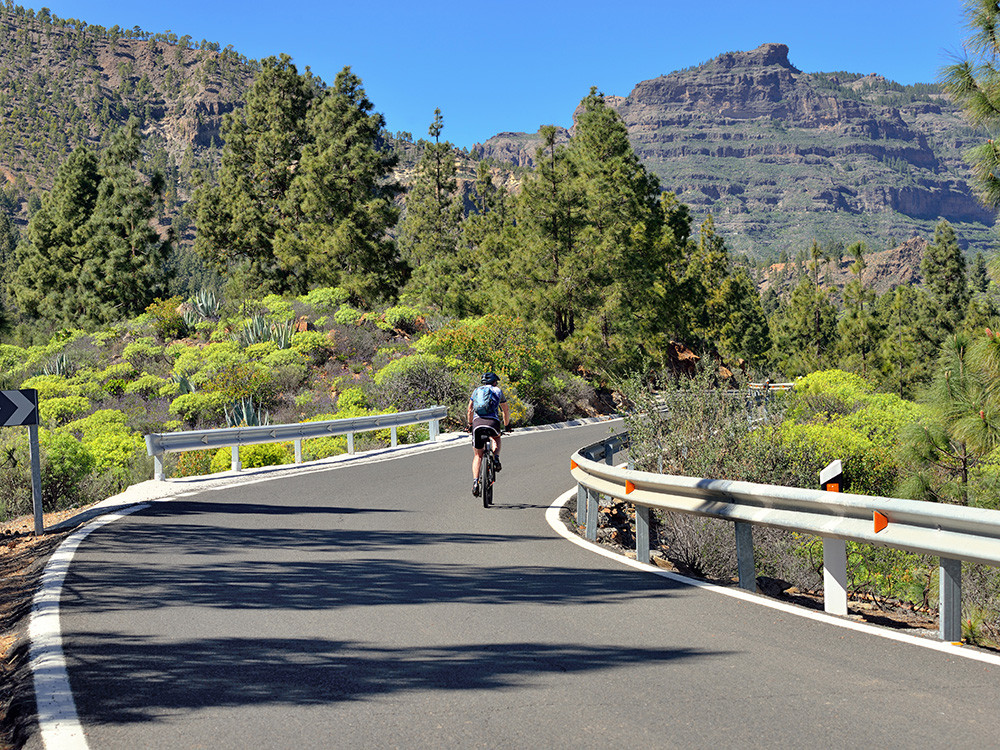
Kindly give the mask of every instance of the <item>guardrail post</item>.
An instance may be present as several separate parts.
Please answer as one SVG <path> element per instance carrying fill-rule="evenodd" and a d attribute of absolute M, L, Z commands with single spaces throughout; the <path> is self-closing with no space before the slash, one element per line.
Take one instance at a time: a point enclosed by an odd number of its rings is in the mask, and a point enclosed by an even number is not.
<path fill-rule="evenodd" d="M 939 624 L 941 640 L 956 643 L 961 641 L 961 561 L 947 558 L 940 558 L 939 583 Z"/>
<path fill-rule="evenodd" d="M 351 455 L 355 454 L 354 445 L 354 433 L 347 433 L 347 453 Z"/>
<path fill-rule="evenodd" d="M 395 448 L 397 445 L 397 428 L 394 424 L 391 428 L 391 447 Z"/>
<path fill-rule="evenodd" d="M 435 442 L 439 435 L 439 420 L 429 420 L 429 442 Z"/>
<path fill-rule="evenodd" d="M 597 535 L 598 499 L 598 495 L 595 491 L 587 489 L 587 516 L 585 537 L 591 541 L 596 541 Z"/>
<path fill-rule="evenodd" d="M 824 608 L 826 612 L 837 615 L 848 615 L 847 587 L 847 566 L 846 541 L 842 539 L 827 538 L 823 537 L 824 588 Z"/>
<path fill-rule="evenodd" d="M 154 479 L 161 481 L 166 481 L 163 458 L 163 453 L 158 453 L 153 455 L 154 465 Z"/>
<path fill-rule="evenodd" d="M 637 506 L 635 508 L 635 523 L 636 557 L 637 561 L 643 563 L 649 563 L 650 559 L 649 532 L 649 521 L 650 509 L 645 506 Z"/>
<path fill-rule="evenodd" d="M 241 471 L 242 467 L 240 462 L 239 451 L 239 446 L 234 444 L 231 448 L 231 470 L 235 472 Z"/>
<path fill-rule="evenodd" d="M 577 525 L 580 526 L 585 526 L 587 519 L 587 490 L 582 484 L 578 484 L 576 513 Z"/>
<path fill-rule="evenodd" d="M 294 445 L 295 457 L 295 464 L 302 464 L 302 439 L 297 439 L 293 441 Z"/>
<path fill-rule="evenodd" d="M 753 546 L 752 524 L 736 520 L 735 525 L 739 587 L 745 590 L 755 592 L 756 588 L 755 563 Z"/>

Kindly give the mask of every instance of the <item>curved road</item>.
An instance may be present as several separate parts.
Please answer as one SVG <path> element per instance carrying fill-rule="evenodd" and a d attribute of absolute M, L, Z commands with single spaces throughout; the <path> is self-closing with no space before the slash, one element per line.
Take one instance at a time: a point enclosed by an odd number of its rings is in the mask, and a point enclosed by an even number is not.
<path fill-rule="evenodd" d="M 557 537 L 544 520 L 545 508 L 571 486 L 567 459 L 574 450 L 609 433 L 604 424 L 508 436 L 493 509 L 485 510 L 470 494 L 469 447 L 463 444 L 416 455 L 249 483 L 155 504 L 94 531 L 80 545 L 64 583 L 61 618 L 64 651 L 78 714 L 90 748 L 573 747 L 984 746 L 995 745 L 1000 668 L 799 617 L 631 569 Z M 37 732 L 28 747 L 42 746 Z"/>

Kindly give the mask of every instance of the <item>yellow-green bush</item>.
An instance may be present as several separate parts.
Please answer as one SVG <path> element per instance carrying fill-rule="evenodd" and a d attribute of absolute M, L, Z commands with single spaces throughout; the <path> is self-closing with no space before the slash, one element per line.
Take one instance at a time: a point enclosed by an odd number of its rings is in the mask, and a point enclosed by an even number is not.
<path fill-rule="evenodd" d="M 133 462 L 144 454 L 146 449 L 144 438 L 129 428 L 126 415 L 116 410 L 103 409 L 95 412 L 87 417 L 70 422 L 65 427 L 66 431 L 80 433 L 80 441 L 93 457 L 95 471 L 108 473 L 125 480 L 131 471 Z"/>
<path fill-rule="evenodd" d="M 340 287 L 325 287 L 312 290 L 308 294 L 297 297 L 298 301 L 318 308 L 334 310 L 349 300 L 349 293 Z"/>
<path fill-rule="evenodd" d="M 314 365 L 321 365 L 332 355 L 334 347 L 332 343 L 325 334 L 319 331 L 304 331 L 293 334 L 290 347 L 306 356 Z"/>
<path fill-rule="evenodd" d="M 91 410 L 91 402 L 83 396 L 66 396 L 39 400 L 39 415 L 41 423 L 60 425 L 80 417 Z"/>
<path fill-rule="evenodd" d="M 169 407 L 169 412 L 176 415 L 192 426 L 200 422 L 207 423 L 217 421 L 221 418 L 223 406 L 229 402 L 224 394 L 205 392 L 195 392 L 177 396 L 171 403 Z"/>
<path fill-rule="evenodd" d="M 159 377 L 148 373 L 144 373 L 138 378 L 125 386 L 125 392 L 132 394 L 139 394 L 147 397 L 159 394 L 164 387 L 170 385 L 177 385 Z"/>
<path fill-rule="evenodd" d="M 22 382 L 20 389 L 37 389 L 39 401 L 70 396 L 80 396 L 80 387 L 63 376 L 55 375 L 38 375 Z"/>
<path fill-rule="evenodd" d="M 288 464 L 294 462 L 294 454 L 292 444 L 288 443 L 267 443 L 258 445 L 240 446 L 239 451 L 241 466 L 246 469 Z M 213 456 L 210 465 L 210 473 L 216 473 L 231 470 L 232 460 L 231 448 L 225 447 L 217 450 Z"/>

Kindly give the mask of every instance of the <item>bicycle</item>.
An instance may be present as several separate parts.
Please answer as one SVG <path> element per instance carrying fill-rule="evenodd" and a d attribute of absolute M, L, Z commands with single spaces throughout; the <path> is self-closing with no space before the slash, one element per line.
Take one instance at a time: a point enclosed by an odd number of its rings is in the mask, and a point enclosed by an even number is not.
<path fill-rule="evenodd" d="M 489 436 L 485 442 L 483 455 L 480 463 L 479 474 L 480 493 L 483 501 L 483 507 L 488 509 L 493 503 L 493 485 L 496 479 L 495 457 L 492 440 Z M 501 428 L 501 434 L 505 431 Z"/>

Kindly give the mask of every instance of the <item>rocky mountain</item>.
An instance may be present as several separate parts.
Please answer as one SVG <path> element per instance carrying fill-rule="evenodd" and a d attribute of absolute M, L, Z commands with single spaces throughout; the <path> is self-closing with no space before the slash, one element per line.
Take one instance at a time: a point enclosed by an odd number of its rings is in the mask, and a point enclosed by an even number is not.
<path fill-rule="evenodd" d="M 222 116 L 242 103 L 258 66 L 232 50 L 207 41 L 196 43 L 189 37 L 97 26 L 74 19 L 61 19 L 43 8 L 39 12 L 0 2 L 0 186 L 23 204 L 32 190 L 49 188 L 59 165 L 74 148 L 86 143 L 98 149 L 109 131 L 136 115 L 141 121 L 151 164 L 172 178 L 170 200 L 183 202 L 193 170 L 218 160 Z"/>
<path fill-rule="evenodd" d="M 606 96 L 626 124 L 634 147 L 648 168 L 700 217 L 711 210 L 731 249 L 767 259 L 784 251 L 793 257 L 817 240 L 826 246 L 863 240 L 876 249 L 892 247 L 915 235 L 930 236 L 939 217 L 950 221 L 964 246 L 981 250 L 992 248 L 994 214 L 979 205 L 968 184 L 969 172 L 961 153 L 975 142 L 975 133 L 935 85 L 902 86 L 875 75 L 843 73 L 804 73 L 791 64 L 785 44 L 766 44 L 749 52 L 728 52 L 703 65 L 640 82 L 627 97 Z M 481 156 L 528 166 L 540 141 L 538 135 L 503 133 L 473 148 Z"/>

